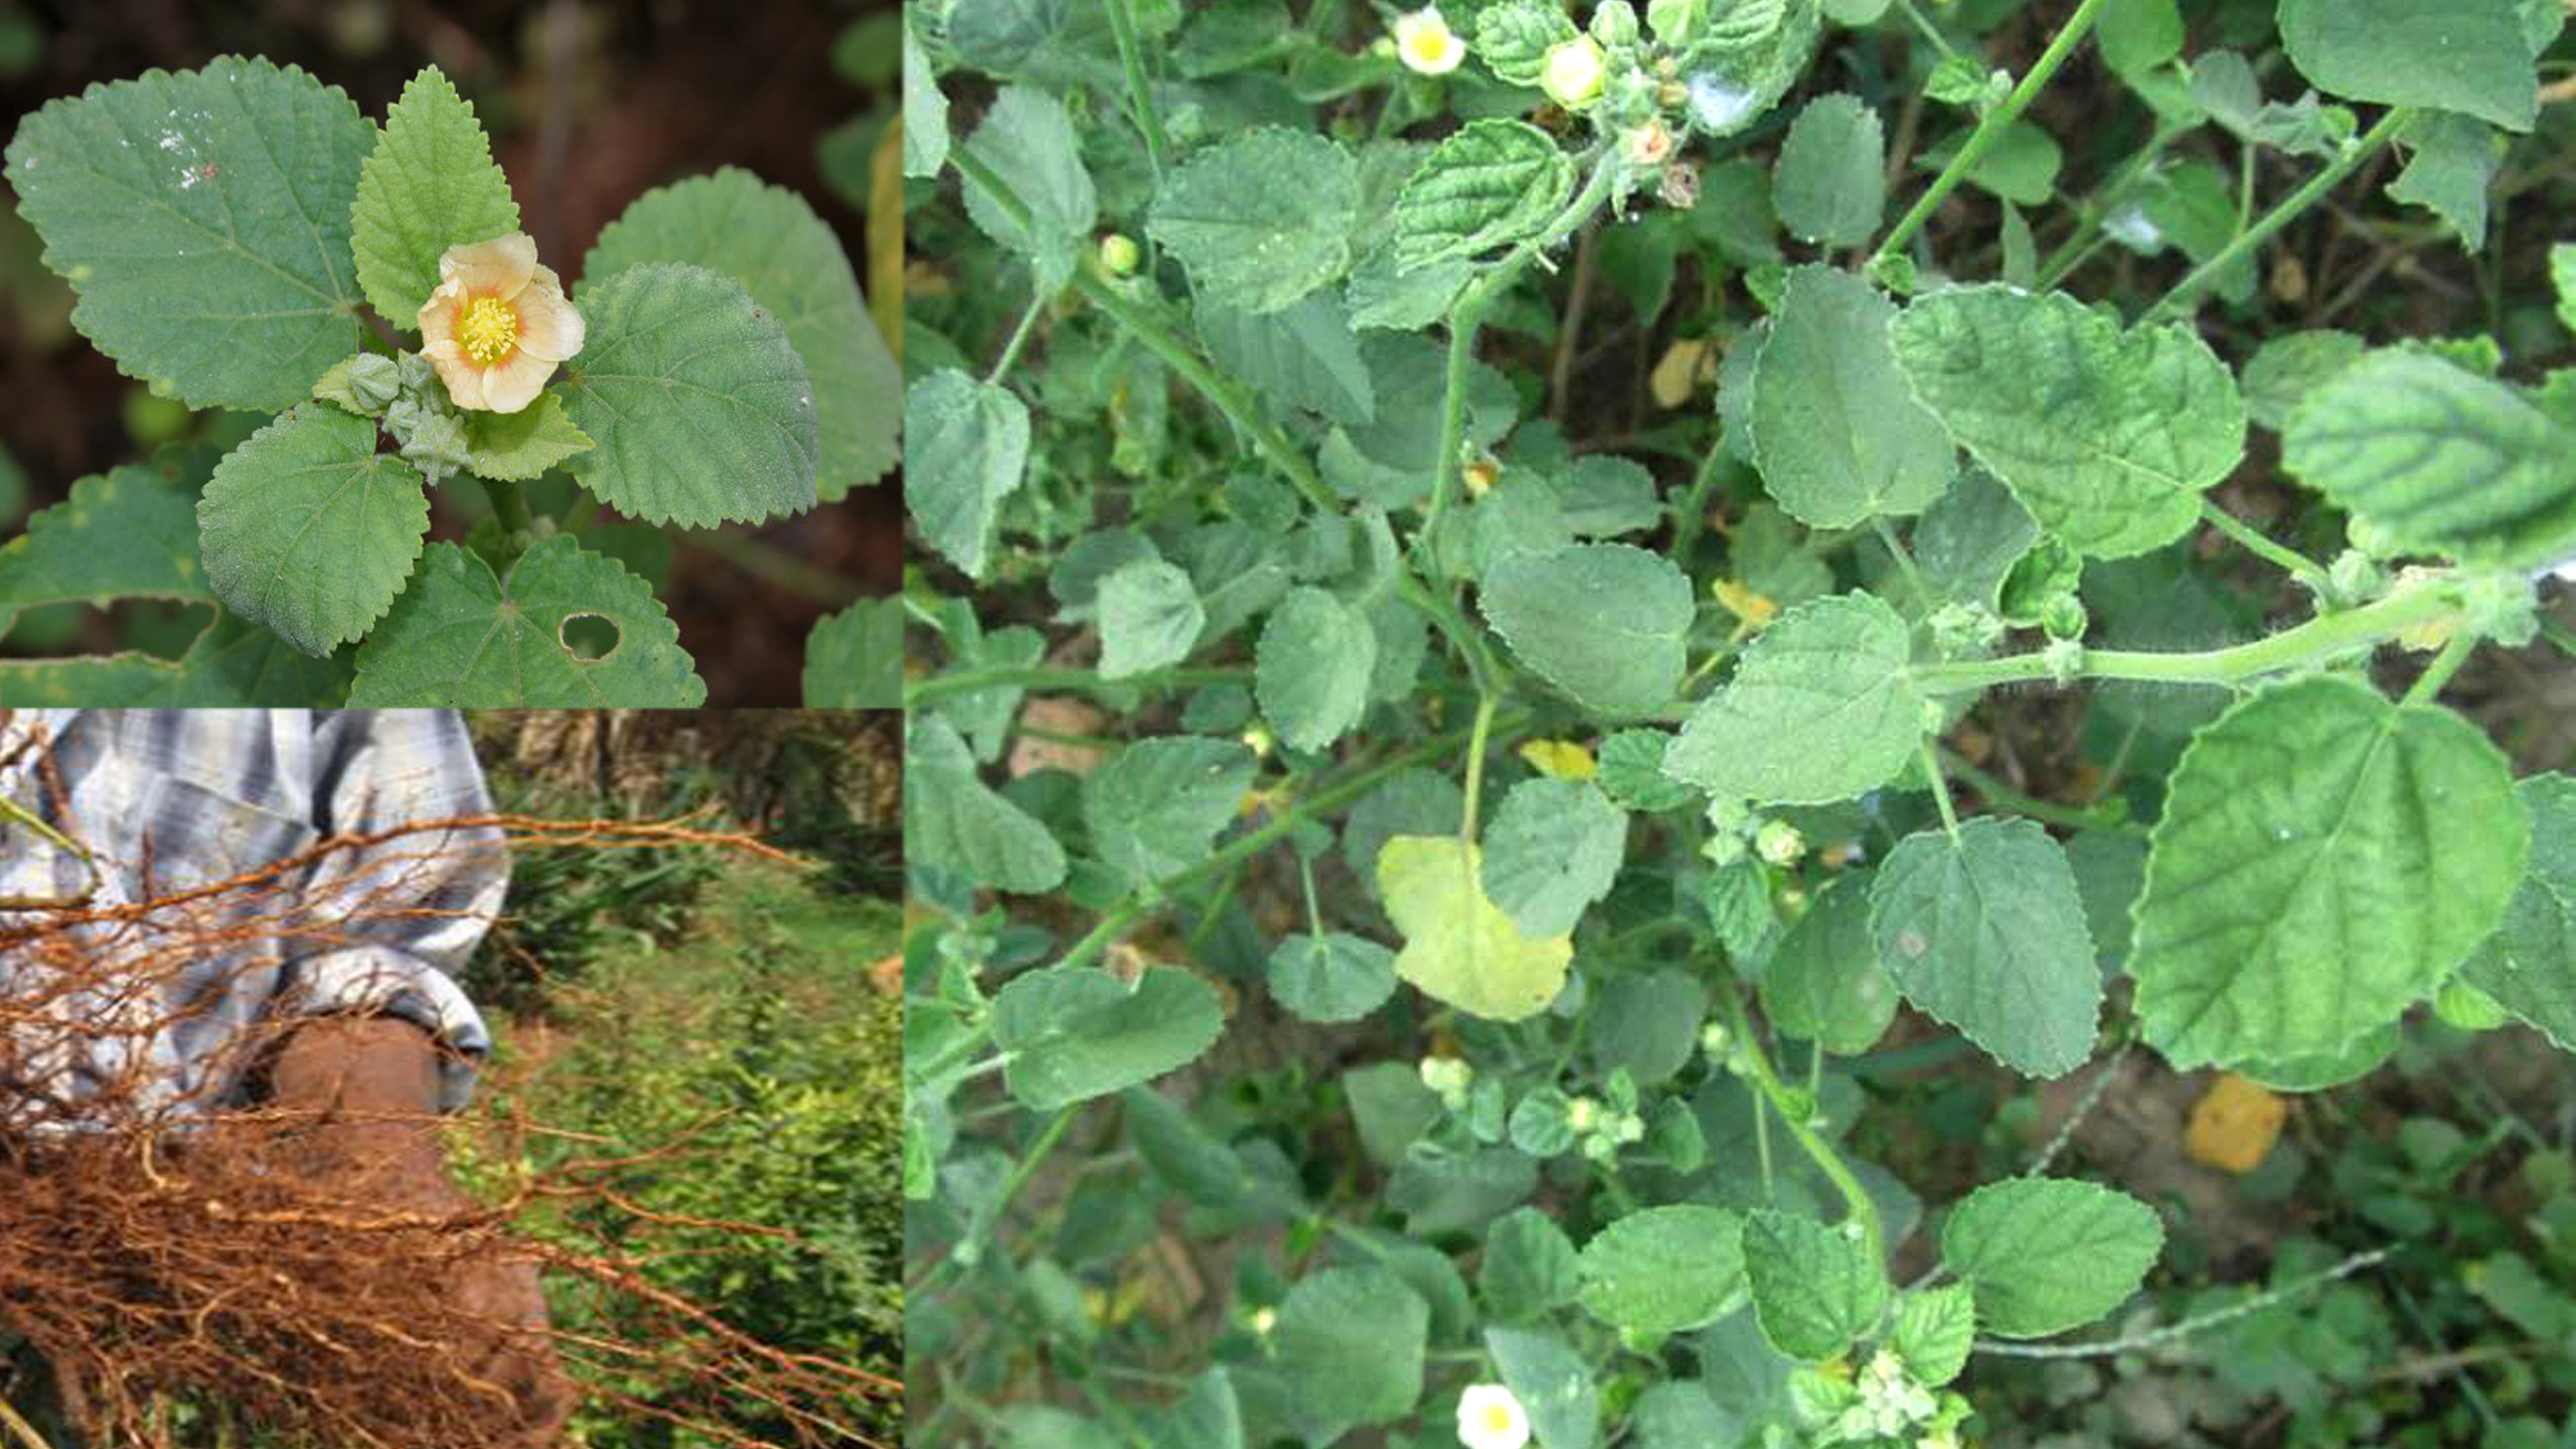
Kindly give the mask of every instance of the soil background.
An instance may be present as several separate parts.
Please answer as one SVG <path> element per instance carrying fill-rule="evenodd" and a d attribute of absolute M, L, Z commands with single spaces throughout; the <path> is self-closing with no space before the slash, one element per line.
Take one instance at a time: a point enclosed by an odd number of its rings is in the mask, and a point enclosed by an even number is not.
<path fill-rule="evenodd" d="M 649 188 L 732 164 L 804 195 L 838 235 L 865 283 L 865 213 L 827 179 L 817 147 L 828 131 L 895 106 L 899 60 L 886 56 L 884 85 L 857 86 L 835 67 L 834 44 L 855 19 L 894 8 L 890 0 L 692 3 L 688 0 L 547 0 L 543 3 L 298 0 L 253 5 L 147 0 L 86 0 L 30 5 L 0 0 L 0 111 L 8 128 L 47 100 L 155 68 L 186 69 L 225 53 L 258 54 L 314 72 L 377 120 L 422 65 L 438 64 L 481 115 L 542 257 L 570 277 L 600 230 Z M 29 509 L 61 500 L 73 480 L 143 456 L 124 414 L 136 384 L 67 327 L 23 272 L 16 287 L 0 273 L 0 441 L 26 475 Z M 797 704 L 806 634 L 825 603 L 683 546 L 662 594 L 716 706 Z M 892 475 L 848 499 L 758 530 L 759 540 L 853 583 L 852 597 L 883 595 L 899 586 L 903 552 L 900 490 Z M 465 526 L 436 489 L 432 538 L 458 538 Z M 97 618 L 80 649 L 116 647 L 111 621 Z"/>

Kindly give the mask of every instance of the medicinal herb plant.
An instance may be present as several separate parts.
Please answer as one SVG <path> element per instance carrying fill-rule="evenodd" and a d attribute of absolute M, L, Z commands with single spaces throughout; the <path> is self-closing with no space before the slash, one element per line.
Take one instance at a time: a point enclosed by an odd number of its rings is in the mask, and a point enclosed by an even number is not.
<path fill-rule="evenodd" d="M 698 529 L 791 516 L 879 479 L 897 460 L 896 368 L 838 239 L 801 197 L 731 168 L 649 191 L 579 259 L 539 258 L 473 109 L 434 66 L 416 76 L 378 124 L 317 77 L 258 58 L 222 57 L 199 69 L 101 85 L 25 117 L 7 148 L 6 176 L 52 267 L 78 294 L 72 323 L 123 371 L 183 405 L 275 415 L 217 460 L 184 450 L 84 480 L 0 553 L 0 627 L 37 605 L 143 598 L 215 605 L 215 620 L 176 661 L 139 653 L 10 664 L 0 677 L 9 704 L 698 705 L 707 692 L 648 578 L 669 555 L 659 528 Z M 816 627 L 806 683 L 818 702 L 859 703 L 861 662 L 891 616 L 859 604 Z M 429 542 L 430 490 L 470 481 L 488 494 L 488 512 L 467 538 Z M 599 525 L 602 503 L 633 523 Z M 578 260 L 571 288 L 554 268 Z"/>
<path fill-rule="evenodd" d="M 2140 1358 L 2439 1241 L 2302 1243 L 2264 1295 L 2168 1322 L 2159 1295 L 2197 1228 L 2183 1207 L 2108 1184 L 2067 1145 L 2113 1082 L 2206 1069 L 2269 1122 L 2377 1069 L 2528 1027 L 2576 1050 L 2576 780 L 2523 766 L 2443 695 L 2476 657 L 2569 641 L 2538 589 L 2576 550 L 2576 246 L 2563 244 L 2568 124 L 2559 0 L 1467 0 L 1408 12 L 1322 0 L 923 0 L 908 12 L 904 145 L 917 276 L 907 343 L 907 506 L 933 562 L 915 575 L 906 836 L 921 920 L 907 955 L 914 1437 L 936 1445 L 1329 1445 L 1362 1430 L 1398 1445 L 1948 1445 L 2029 1442 L 2012 1361 Z M 1932 1200 L 1885 1164 L 1922 1132 L 1889 1117 L 1934 1063 L 2034 1084 L 2072 1077 L 2044 1146 Z M 2575 1382 L 2541 1330 L 2530 1363 L 2481 1387 L 2464 1443 L 2564 1443 Z M 2569 1282 L 2568 1244 L 2541 1226 L 2517 1248 Z"/>

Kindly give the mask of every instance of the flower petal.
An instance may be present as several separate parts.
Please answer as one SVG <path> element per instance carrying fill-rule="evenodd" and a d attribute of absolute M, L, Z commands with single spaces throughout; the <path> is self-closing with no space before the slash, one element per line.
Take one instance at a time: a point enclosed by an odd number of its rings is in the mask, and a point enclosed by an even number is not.
<path fill-rule="evenodd" d="M 564 294 L 552 269 L 541 266 L 535 268 L 533 283 L 514 300 L 519 320 L 518 348 L 548 362 L 566 362 L 581 351 L 586 335 L 585 321 Z"/>
<path fill-rule="evenodd" d="M 462 287 L 453 282 L 444 282 L 430 294 L 419 311 L 416 322 L 426 341 L 434 341 L 451 338 L 466 299 Z"/>
<path fill-rule="evenodd" d="M 555 362 L 535 356 L 523 347 L 514 350 L 502 362 L 482 371 L 483 406 L 500 413 L 514 413 L 523 409 L 536 399 L 555 370 Z"/>
<path fill-rule="evenodd" d="M 438 339 L 425 344 L 420 355 L 430 363 L 446 386 L 452 401 L 460 408 L 486 409 L 484 371 L 473 364 L 452 339 Z"/>
<path fill-rule="evenodd" d="M 514 297 L 527 286 L 537 263 L 534 239 L 523 233 L 515 233 L 481 242 L 450 247 L 440 260 L 442 281 L 457 281 L 466 295 L 498 295 L 506 299 Z"/>

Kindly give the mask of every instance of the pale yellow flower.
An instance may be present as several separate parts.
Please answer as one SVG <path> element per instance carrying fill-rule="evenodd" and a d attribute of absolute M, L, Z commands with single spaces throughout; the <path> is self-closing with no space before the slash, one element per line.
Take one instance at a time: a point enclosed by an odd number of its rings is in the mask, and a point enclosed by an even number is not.
<path fill-rule="evenodd" d="M 1469 1449 L 1522 1449 L 1529 1441 L 1531 1429 L 1522 1405 L 1505 1385 L 1480 1383 L 1467 1387 L 1458 1406 L 1457 1438 Z"/>
<path fill-rule="evenodd" d="M 1425 75 L 1442 75 L 1455 70 L 1466 56 L 1466 43 L 1448 25 L 1435 5 L 1398 16 L 1394 23 L 1394 36 L 1401 59 L 1408 68 Z"/>
<path fill-rule="evenodd" d="M 518 233 L 449 248 L 440 260 L 441 281 L 419 313 L 424 358 L 433 364 L 458 407 L 514 414 L 534 401 L 556 367 L 579 353 L 585 336 L 584 320 L 567 299 L 557 273 L 537 263 L 533 238 Z"/>

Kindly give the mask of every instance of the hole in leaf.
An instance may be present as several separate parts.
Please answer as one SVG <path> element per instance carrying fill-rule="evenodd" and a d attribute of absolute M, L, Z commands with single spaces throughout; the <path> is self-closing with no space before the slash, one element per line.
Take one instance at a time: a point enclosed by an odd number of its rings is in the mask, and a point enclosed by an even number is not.
<path fill-rule="evenodd" d="M 559 642 L 579 662 L 599 662 L 614 652 L 621 640 L 621 632 L 615 622 L 599 614 L 577 613 L 566 617 L 559 628 Z"/>

